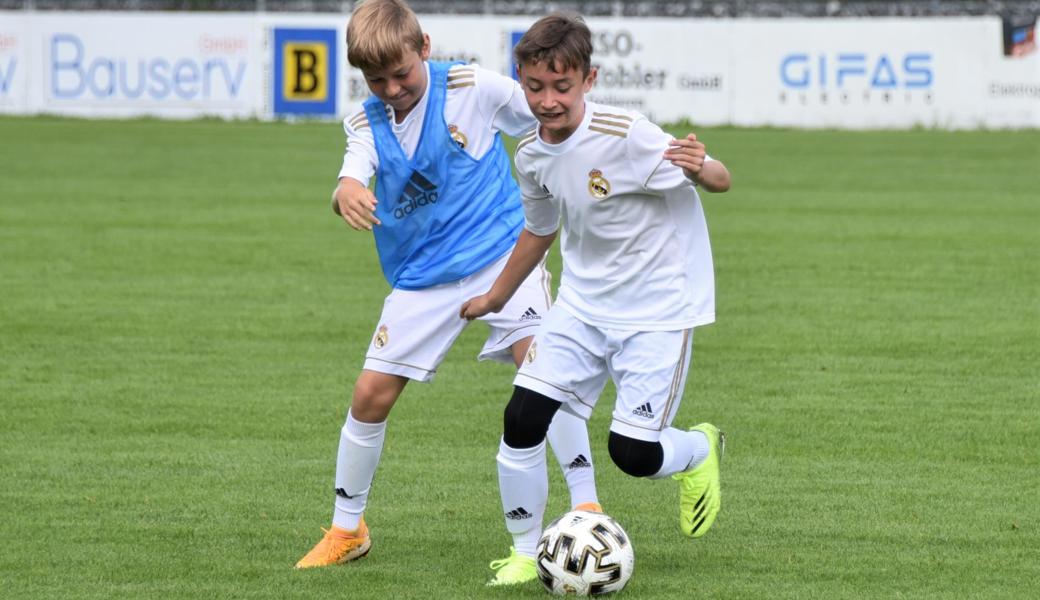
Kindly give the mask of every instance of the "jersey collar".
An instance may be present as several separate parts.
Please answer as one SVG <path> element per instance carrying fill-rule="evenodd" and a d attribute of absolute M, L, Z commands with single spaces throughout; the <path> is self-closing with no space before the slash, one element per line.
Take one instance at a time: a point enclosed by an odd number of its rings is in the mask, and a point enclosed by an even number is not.
<path fill-rule="evenodd" d="M 585 136 L 590 123 L 594 105 L 590 102 L 586 101 L 584 107 L 584 113 L 582 121 L 571 135 L 565 140 L 557 144 L 551 144 L 542 139 L 540 133 L 540 126 L 536 128 L 536 132 L 537 140 L 540 145 L 542 150 L 548 154 L 558 155 L 565 152 L 576 144 Z"/>

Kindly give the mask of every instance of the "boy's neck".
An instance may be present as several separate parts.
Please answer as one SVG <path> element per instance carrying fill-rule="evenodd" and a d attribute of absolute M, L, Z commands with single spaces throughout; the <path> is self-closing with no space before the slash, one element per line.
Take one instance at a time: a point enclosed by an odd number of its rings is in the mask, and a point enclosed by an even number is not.
<path fill-rule="evenodd" d="M 550 130 L 545 127 L 540 125 L 539 130 L 539 135 L 543 141 L 553 145 L 562 143 L 575 133 L 584 120 L 586 107 L 586 104 L 583 98 L 580 107 L 575 114 L 575 118 L 572 125 L 558 130 Z"/>

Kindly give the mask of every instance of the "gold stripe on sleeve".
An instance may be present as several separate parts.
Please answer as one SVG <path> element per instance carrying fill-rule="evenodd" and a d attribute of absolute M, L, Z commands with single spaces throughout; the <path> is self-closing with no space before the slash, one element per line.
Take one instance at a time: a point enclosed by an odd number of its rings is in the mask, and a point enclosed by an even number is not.
<path fill-rule="evenodd" d="M 615 127 L 621 129 L 627 129 L 630 127 L 630 123 L 618 122 L 600 118 L 592 118 L 590 122 L 596 124 L 598 124 Z"/>
<path fill-rule="evenodd" d="M 531 143 L 537 138 L 533 135 L 520 141 L 517 147 L 516 151 L 517 155 L 523 148 Z"/>
<path fill-rule="evenodd" d="M 625 115 L 621 115 L 606 113 L 599 113 L 593 112 L 593 117 L 604 117 L 624 120 L 629 121 L 633 121 L 633 118 Z"/>
<path fill-rule="evenodd" d="M 623 138 L 627 138 L 627 133 L 598 127 L 593 126 L 589 126 L 588 130 L 615 136 Z"/>

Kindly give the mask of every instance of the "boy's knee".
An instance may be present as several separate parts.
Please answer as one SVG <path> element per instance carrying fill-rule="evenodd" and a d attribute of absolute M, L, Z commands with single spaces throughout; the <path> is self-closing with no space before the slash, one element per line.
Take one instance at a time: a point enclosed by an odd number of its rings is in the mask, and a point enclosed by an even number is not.
<path fill-rule="evenodd" d="M 612 460 L 624 473 L 637 477 L 647 477 L 656 473 L 660 470 L 663 463 L 663 448 L 659 442 L 650 442 L 627 437 L 611 430 L 608 442 L 608 449 Z"/>
<path fill-rule="evenodd" d="M 514 386 L 514 392 L 504 412 L 504 440 L 507 445 L 513 448 L 530 448 L 538 445 L 544 440 L 550 424 L 561 403 L 541 394 L 519 386 Z"/>
<path fill-rule="evenodd" d="M 407 379 L 392 375 L 364 372 L 355 384 L 350 412 L 358 421 L 373 423 L 385 420 L 407 382 Z"/>

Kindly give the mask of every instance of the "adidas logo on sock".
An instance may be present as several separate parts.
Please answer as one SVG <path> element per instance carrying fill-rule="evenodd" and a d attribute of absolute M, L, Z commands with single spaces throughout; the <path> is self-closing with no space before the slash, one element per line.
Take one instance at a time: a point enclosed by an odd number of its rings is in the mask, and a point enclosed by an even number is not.
<path fill-rule="evenodd" d="M 585 456 L 580 454 L 568 465 L 567 469 L 591 468 L 591 464 Z"/>
<path fill-rule="evenodd" d="M 519 520 L 528 519 L 534 516 L 522 507 L 517 508 L 505 513 L 506 518 L 514 520 Z"/>
<path fill-rule="evenodd" d="M 533 308 L 529 307 L 520 318 L 519 321 L 536 320 L 540 320 L 541 317 Z"/>
<path fill-rule="evenodd" d="M 349 500 L 355 498 L 358 494 L 353 495 L 349 495 L 344 488 L 336 488 L 335 491 L 336 495 Z"/>
<path fill-rule="evenodd" d="M 632 414 L 641 417 L 650 419 L 654 417 L 653 411 L 651 406 L 649 402 L 647 402 L 632 411 Z"/>

